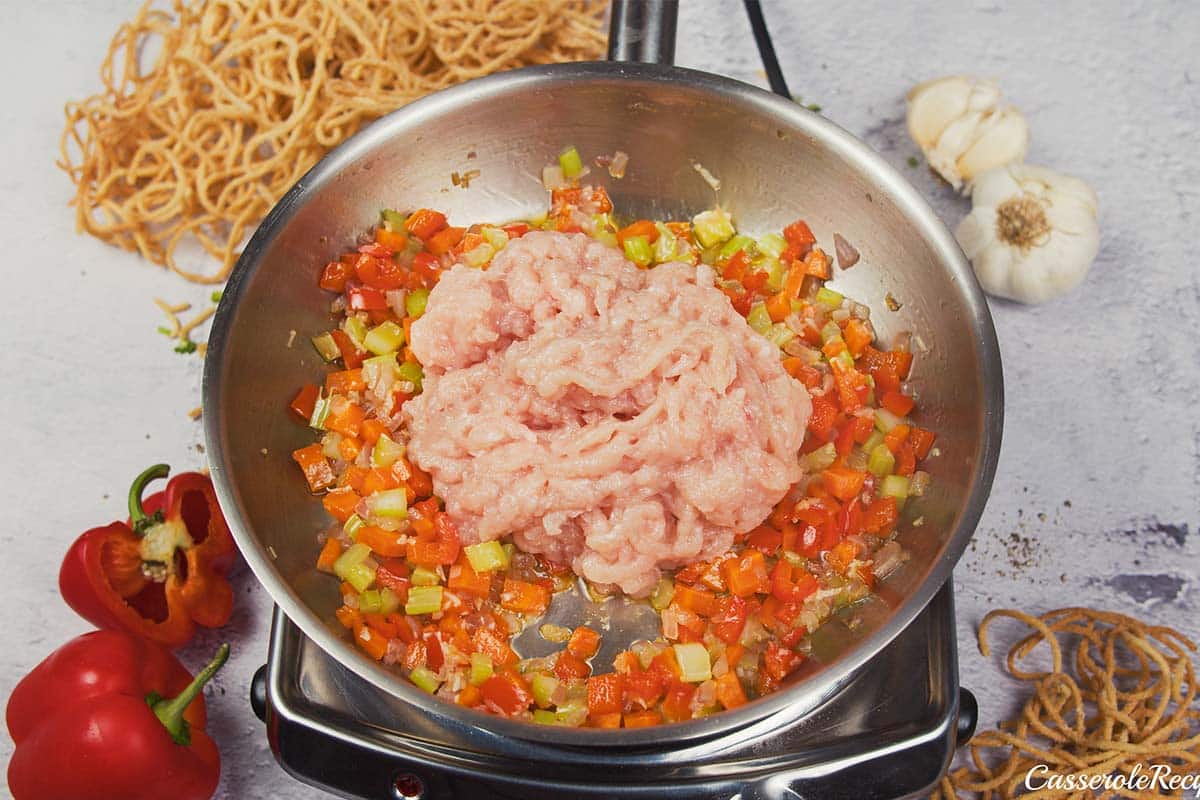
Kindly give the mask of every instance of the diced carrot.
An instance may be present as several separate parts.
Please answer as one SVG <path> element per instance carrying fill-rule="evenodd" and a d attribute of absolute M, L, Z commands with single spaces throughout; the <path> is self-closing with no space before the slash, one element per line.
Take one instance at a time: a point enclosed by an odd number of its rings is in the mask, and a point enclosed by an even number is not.
<path fill-rule="evenodd" d="M 327 393 L 344 395 L 354 391 L 362 391 L 366 389 L 366 385 L 361 368 L 357 368 L 328 373 L 326 377 L 325 387 Z"/>
<path fill-rule="evenodd" d="M 347 437 L 343 436 L 338 443 L 338 450 L 339 456 L 343 461 L 351 462 L 356 459 L 362 448 L 362 443 L 357 437 Z"/>
<path fill-rule="evenodd" d="M 355 628 L 354 638 L 357 645 L 375 660 L 380 661 L 386 653 L 388 646 L 388 639 L 364 624 Z"/>
<path fill-rule="evenodd" d="M 363 619 L 366 625 L 376 632 L 388 639 L 396 638 L 398 634 L 398 626 L 391 616 L 377 613 L 363 613 Z"/>
<path fill-rule="evenodd" d="M 766 310 L 772 321 L 776 323 L 781 322 L 791 314 L 791 299 L 786 292 L 781 291 L 768 297 L 765 303 Z"/>
<path fill-rule="evenodd" d="M 621 711 L 623 706 L 623 676 L 617 673 L 590 676 L 587 682 L 587 703 L 589 715 L 608 714 Z"/>
<path fill-rule="evenodd" d="M 482 691 L 476 686 L 468 683 L 459 693 L 455 700 L 456 704 L 466 707 L 473 707 L 478 705 L 482 700 Z"/>
<path fill-rule="evenodd" d="M 710 617 L 717 613 L 718 605 L 716 596 L 707 590 L 695 588 L 682 583 L 676 583 L 675 592 L 673 602 L 685 609 L 703 617 Z"/>
<path fill-rule="evenodd" d="M 409 543 L 407 553 L 409 560 L 417 564 L 431 567 L 441 565 L 447 565 L 454 564 L 458 559 L 460 551 L 460 544 L 457 538 L 439 537 L 431 540 L 419 540 Z"/>
<path fill-rule="evenodd" d="M 319 287 L 328 291 L 343 292 L 347 281 L 354 273 L 353 267 L 349 264 L 339 260 L 329 262 L 323 269 L 320 275 L 318 283 Z"/>
<path fill-rule="evenodd" d="M 830 361 L 830 367 L 833 374 L 835 386 L 840 407 L 843 412 L 850 413 L 863 407 L 870 391 L 870 387 L 866 376 L 853 367 L 847 366 L 839 359 Z"/>
<path fill-rule="evenodd" d="M 859 552 L 859 546 L 851 539 L 845 539 L 835 545 L 826 556 L 826 561 L 829 566 L 840 574 L 845 575 L 850 564 L 857 556 Z"/>
<path fill-rule="evenodd" d="M 502 608 L 519 613 L 542 614 L 550 604 L 550 593 L 549 589 L 541 585 L 506 577 L 500 597 Z"/>
<path fill-rule="evenodd" d="M 433 494 L 432 476 L 410 461 L 406 457 L 402 459 L 407 466 L 409 471 L 409 477 L 405 480 L 417 497 L 427 497 Z"/>
<path fill-rule="evenodd" d="M 346 628 L 351 630 L 363 624 L 362 615 L 357 609 L 342 605 L 335 612 L 335 616 L 339 622 Z"/>
<path fill-rule="evenodd" d="M 843 332 L 843 337 L 851 355 L 857 359 L 872 340 L 871 332 L 865 323 L 856 318 L 851 318 L 847 322 Z"/>
<path fill-rule="evenodd" d="M 334 431 L 343 435 L 357 437 L 359 433 L 360 426 L 366 415 L 362 407 L 341 395 L 336 395 L 330 399 L 329 412 L 324 423 L 327 430 Z"/>
<path fill-rule="evenodd" d="M 677 722 L 692 718 L 691 702 L 696 690 L 693 685 L 679 682 L 675 682 L 668 690 L 661 707 L 664 719 L 669 722 Z"/>
<path fill-rule="evenodd" d="M 756 593 L 768 591 L 768 574 L 763 553 L 756 549 L 748 549 L 736 557 L 723 561 L 721 567 L 725 581 L 730 593 L 739 597 L 748 597 Z"/>
<path fill-rule="evenodd" d="M 662 723 L 662 716 L 657 710 L 650 709 L 642 711 L 626 713 L 623 718 L 623 723 L 625 728 L 637 728 L 654 726 Z"/>
<path fill-rule="evenodd" d="M 864 512 L 862 523 L 864 532 L 882 536 L 888 536 L 898 517 L 898 507 L 895 497 L 879 497 L 872 501 Z"/>
<path fill-rule="evenodd" d="M 362 525 L 355 534 L 356 541 L 367 545 L 376 554 L 390 558 L 401 557 L 406 554 L 406 545 L 400 541 L 400 534 L 374 526 Z"/>
<path fill-rule="evenodd" d="M 290 408 L 296 416 L 306 423 L 310 421 L 320 393 L 319 387 L 314 384 L 308 384 L 301 388 L 290 404 Z"/>
<path fill-rule="evenodd" d="M 375 239 L 377 243 L 389 251 L 394 252 L 402 251 L 406 249 L 408 242 L 407 236 L 403 233 L 399 231 L 394 231 L 380 225 L 376 230 L 376 234 Z"/>
<path fill-rule="evenodd" d="M 616 729 L 621 727 L 622 713 L 618 712 L 607 713 L 603 714 L 589 715 L 589 721 L 592 727 L 608 729 Z"/>
<path fill-rule="evenodd" d="M 566 647 L 567 651 L 579 658 L 585 660 L 594 656 L 599 649 L 601 638 L 599 633 L 587 627 L 582 626 L 576 628 L 572 633 Z"/>
<path fill-rule="evenodd" d="M 361 499 L 359 495 L 351 488 L 347 486 L 333 489 L 322 498 L 322 502 L 327 512 L 339 522 L 344 523 L 350 518 Z"/>
<path fill-rule="evenodd" d="M 401 482 L 392 471 L 376 467 L 368 470 L 362 478 L 362 487 L 359 491 L 364 496 L 368 496 L 377 492 L 401 487 Z"/>
<path fill-rule="evenodd" d="M 565 681 L 580 678 L 586 678 L 591 672 L 590 666 L 583 660 L 564 650 L 559 654 L 553 672 L 560 680 Z"/>
<path fill-rule="evenodd" d="M 821 351 L 830 361 L 847 349 L 847 345 L 845 341 L 841 339 L 835 338 L 827 342 L 822 346 Z"/>
<path fill-rule="evenodd" d="M 490 657 L 494 665 L 498 667 L 515 664 L 520 660 L 517 655 L 503 638 L 488 628 L 480 627 L 473 634 L 471 640 L 475 650 Z"/>
<path fill-rule="evenodd" d="M 373 446 L 381 434 L 386 433 L 387 429 L 385 423 L 376 418 L 370 418 L 363 421 L 360 426 L 360 438 L 367 444 Z"/>
<path fill-rule="evenodd" d="M 447 224 L 446 216 L 441 213 L 430 209 L 421 208 L 412 213 L 405 223 L 406 230 L 411 234 L 423 240 L 427 240 L 439 231 L 445 228 Z"/>
<path fill-rule="evenodd" d="M 659 233 L 657 226 L 652 221 L 646 220 L 638 220 L 623 228 L 616 232 L 616 238 L 619 246 L 623 246 L 627 239 L 638 236 L 644 236 L 652 244 L 657 240 Z"/>
<path fill-rule="evenodd" d="M 480 574 L 476 572 L 466 558 L 461 558 L 459 562 L 450 567 L 447 585 L 451 591 L 467 594 L 478 597 L 486 598 L 490 593 L 492 582 L 492 575 L 488 573 Z"/>
<path fill-rule="evenodd" d="M 465 228 L 457 227 L 446 227 L 435 234 L 425 241 L 426 248 L 432 255 L 441 255 L 450 251 L 461 241 L 465 233 Z"/>
<path fill-rule="evenodd" d="M 847 501 L 853 498 L 861 492 L 868 473 L 864 471 L 853 470 L 846 468 L 831 467 L 822 472 L 822 481 L 826 489 L 840 500 Z"/>
<path fill-rule="evenodd" d="M 338 539 L 331 537 L 325 541 L 318 557 L 316 564 L 318 570 L 329 573 L 333 573 L 333 565 L 343 552 L 343 548 Z"/>
<path fill-rule="evenodd" d="M 884 443 L 892 453 L 896 453 L 907 439 L 910 433 L 910 429 L 909 425 L 899 424 L 892 428 L 884 437 Z"/>
<path fill-rule="evenodd" d="M 335 481 L 335 476 L 331 467 L 324 455 L 320 444 L 313 444 L 293 451 L 293 458 L 301 468 L 311 491 L 319 492 L 333 485 Z"/>
<path fill-rule="evenodd" d="M 715 680 L 716 688 L 716 698 L 725 709 L 732 709 L 745 704 L 748 702 L 745 692 L 731 664 L 730 670 Z"/>
<path fill-rule="evenodd" d="M 804 259 L 804 269 L 806 274 L 823 280 L 827 280 L 832 276 L 831 261 L 824 251 L 819 248 L 814 247 Z"/>
<path fill-rule="evenodd" d="M 900 417 L 905 417 L 911 412 L 915 405 L 915 401 L 910 397 L 896 390 L 890 390 L 884 392 L 881 398 L 881 405 L 890 412 Z"/>
<path fill-rule="evenodd" d="M 914 455 L 918 460 L 926 458 L 928 455 L 936 438 L 934 432 L 919 428 L 913 428 L 910 433 L 909 440 L 912 446 Z"/>

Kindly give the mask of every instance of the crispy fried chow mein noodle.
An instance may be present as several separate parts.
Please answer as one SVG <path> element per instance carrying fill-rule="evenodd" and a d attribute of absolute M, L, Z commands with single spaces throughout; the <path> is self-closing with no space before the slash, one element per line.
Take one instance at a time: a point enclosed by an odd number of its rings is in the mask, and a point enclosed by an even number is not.
<path fill-rule="evenodd" d="M 1007 668 L 1012 677 L 1028 682 L 1033 692 L 1016 718 L 1001 723 L 997 729 L 978 733 L 969 744 L 970 765 L 954 769 L 943 779 L 933 798 L 1083 798 L 1106 797 L 1142 798 L 1167 796 L 1158 785 L 1146 790 L 1126 787 L 1095 791 L 1040 787 L 1048 775 L 1129 775 L 1138 764 L 1142 775 L 1155 765 L 1167 765 L 1176 777 L 1200 771 L 1200 707 L 1196 707 L 1195 643 L 1171 628 L 1149 625 L 1124 615 L 1082 608 L 1065 608 L 1034 617 L 1016 610 L 996 610 L 984 617 L 978 633 L 981 653 L 989 655 L 988 628 L 996 618 L 1009 617 L 1033 629 L 1008 651 Z M 1019 664 L 1044 642 L 1049 651 L 1051 672 L 1026 671 Z M 1025 787 L 1026 773 L 1039 764 L 1049 769 L 1039 773 L 1032 792 Z"/>
<path fill-rule="evenodd" d="M 170 268 L 192 282 L 219 283 L 228 276 L 243 240 L 281 195 L 322 155 L 369 122 L 427 93 L 491 72 L 533 64 L 597 58 L 604 52 L 603 0 L 208 0 L 176 4 L 171 12 L 146 6 L 116 32 L 100 71 L 105 90 L 81 102 L 67 104 L 60 165 L 76 185 L 77 228 Z M 176 260 L 183 244 L 198 244 L 221 263 L 215 272 L 191 272 Z"/>

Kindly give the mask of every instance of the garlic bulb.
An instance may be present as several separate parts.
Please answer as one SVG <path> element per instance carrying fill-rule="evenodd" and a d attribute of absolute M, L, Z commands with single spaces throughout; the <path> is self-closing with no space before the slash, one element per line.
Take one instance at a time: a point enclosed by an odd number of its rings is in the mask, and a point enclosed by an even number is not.
<path fill-rule="evenodd" d="M 972 210 L 956 230 L 956 237 L 972 264 L 980 283 L 989 294 L 1028 303 L 1040 303 L 1066 293 L 1082 282 L 1099 249 L 1096 193 L 1083 181 L 1043 167 L 1018 164 L 987 171 L 975 179 L 972 197 Z"/>
<path fill-rule="evenodd" d="M 996 83 L 963 76 L 950 76 L 922 83 L 908 93 L 907 123 L 910 135 L 922 150 L 931 167 L 957 190 L 965 182 L 988 170 L 1022 160 L 1027 150 L 1029 137 L 1027 125 L 1021 113 L 1013 106 L 1000 107 L 1001 93 Z"/>

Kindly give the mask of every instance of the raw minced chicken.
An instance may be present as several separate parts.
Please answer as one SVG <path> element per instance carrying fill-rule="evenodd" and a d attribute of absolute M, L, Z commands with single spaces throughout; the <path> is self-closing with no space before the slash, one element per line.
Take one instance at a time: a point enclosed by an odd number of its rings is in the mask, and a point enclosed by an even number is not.
<path fill-rule="evenodd" d="M 566 564 L 593 583 L 617 586 L 635 597 L 651 591 L 662 570 L 717 556 L 730 548 L 735 534 L 758 526 L 801 475 L 798 454 L 811 408 L 806 389 L 783 371 L 777 348 L 751 329 L 714 284 L 715 276 L 709 267 L 673 262 L 642 271 L 615 250 L 580 234 L 533 232 L 511 242 L 485 271 L 459 265 L 445 273 L 429 298 L 425 315 L 412 325 L 411 349 L 426 371 L 423 392 L 403 406 L 410 432 L 409 453 L 430 474 L 465 545 L 512 534 L 517 547 Z"/>

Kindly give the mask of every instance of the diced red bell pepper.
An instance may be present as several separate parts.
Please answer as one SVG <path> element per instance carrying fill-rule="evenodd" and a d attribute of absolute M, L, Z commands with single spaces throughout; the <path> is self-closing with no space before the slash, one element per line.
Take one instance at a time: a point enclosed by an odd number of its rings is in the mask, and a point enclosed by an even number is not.
<path fill-rule="evenodd" d="M 785 559 L 780 559 L 771 573 L 772 589 L 772 595 L 781 602 L 788 603 L 796 603 L 802 601 L 815 592 L 820 586 L 816 578 L 805 570 L 795 568 Z"/>
<path fill-rule="evenodd" d="M 511 716 L 528 709 L 532 702 L 532 695 L 509 676 L 497 674 L 490 677 L 480 686 L 483 699 L 493 705 L 504 714 Z"/>
<path fill-rule="evenodd" d="M 677 681 L 668 688 L 662 706 L 663 717 L 669 722 L 683 721 L 692 718 L 691 702 L 696 690 L 695 686 Z"/>
<path fill-rule="evenodd" d="M 405 229 L 411 234 L 423 240 L 427 240 L 432 236 L 447 226 L 447 220 L 444 214 L 430 209 L 421 208 L 412 213 L 405 222 Z"/>
<path fill-rule="evenodd" d="M 307 424 L 311 418 L 320 393 L 320 388 L 314 384 L 306 384 L 295 396 L 289 406 L 293 413 Z"/>
<path fill-rule="evenodd" d="M 347 280 L 354 276 L 355 272 L 353 266 L 342 261 L 330 261 L 322 270 L 318 283 L 319 287 L 326 290 L 340 293 L 345 290 Z"/>
<path fill-rule="evenodd" d="M 589 715 L 616 713 L 621 712 L 623 707 L 623 692 L 624 676 L 614 672 L 589 677 L 587 684 L 587 703 Z"/>
<path fill-rule="evenodd" d="M 407 276 L 407 271 L 393 260 L 389 251 L 383 257 L 362 252 L 354 265 L 357 279 L 367 286 L 382 290 L 390 290 L 404 288 Z"/>
<path fill-rule="evenodd" d="M 914 428 L 910 431 L 909 440 L 912 445 L 914 455 L 918 461 L 927 457 L 932 447 L 936 437 L 933 432 L 920 428 Z"/>
<path fill-rule="evenodd" d="M 838 416 L 838 407 L 831 397 L 827 395 L 817 395 L 812 398 L 812 411 L 808 423 L 808 429 L 822 442 L 829 441 L 833 428 Z"/>
<path fill-rule="evenodd" d="M 727 644 L 734 644 L 738 642 L 744 629 L 748 615 L 748 604 L 743 598 L 735 596 L 723 596 L 718 602 L 719 608 L 711 623 L 713 634 L 719 639 Z"/>
<path fill-rule="evenodd" d="M 730 593 L 740 598 L 767 591 L 768 575 L 763 553 L 756 549 L 747 549 L 734 558 L 723 561 L 721 567 L 726 584 Z"/>
<path fill-rule="evenodd" d="M 794 651 L 782 647 L 772 640 L 768 645 L 763 657 L 763 665 L 765 673 L 776 682 L 781 681 L 803 663 L 804 657 Z"/>
<path fill-rule="evenodd" d="M 505 640 L 498 634 L 486 627 L 480 627 L 475 630 L 471 640 L 476 651 L 488 655 L 496 667 L 515 665 L 520 659 Z"/>
<path fill-rule="evenodd" d="M 601 639 L 600 634 L 590 628 L 580 626 L 574 630 L 567 644 L 567 650 L 578 658 L 586 660 L 594 656 L 599 648 Z"/>
<path fill-rule="evenodd" d="M 559 654 L 554 669 L 554 674 L 562 681 L 589 677 L 591 670 L 590 666 L 584 660 L 565 650 Z"/>
<path fill-rule="evenodd" d="M 353 286 L 346 290 L 349 308 L 356 311 L 362 310 L 367 311 L 388 309 L 388 305 L 385 293 L 378 289 L 365 286 Z"/>
<path fill-rule="evenodd" d="M 870 386 L 865 375 L 852 367 L 846 366 L 838 359 L 834 359 L 830 364 L 839 403 L 843 412 L 850 413 L 863 407 L 870 391 Z"/>
<path fill-rule="evenodd" d="M 506 577 L 500 597 L 501 605 L 505 609 L 519 613 L 530 614 L 542 614 L 549 605 L 551 597 L 549 589 L 542 585 Z"/>
<path fill-rule="evenodd" d="M 802 258 L 815 243 L 816 238 L 807 223 L 803 220 L 798 220 L 783 228 L 784 239 L 797 250 L 797 255 Z"/>
<path fill-rule="evenodd" d="M 656 705 L 663 694 L 665 683 L 664 677 L 657 672 L 646 671 L 627 674 L 624 678 L 624 701 L 627 709 L 649 709 Z"/>
<path fill-rule="evenodd" d="M 884 536 L 888 535 L 896 523 L 898 516 L 898 507 L 895 497 L 880 497 L 873 500 L 864 512 L 862 522 L 863 530 L 868 533 Z"/>
<path fill-rule="evenodd" d="M 897 390 L 890 390 L 884 392 L 881 398 L 881 405 L 890 412 L 900 417 L 905 417 L 911 412 L 915 405 L 915 401 L 910 397 Z"/>
<path fill-rule="evenodd" d="M 830 467 L 821 474 L 824 487 L 835 497 L 843 501 L 848 501 L 856 496 L 862 491 L 868 472 L 841 467 Z"/>

